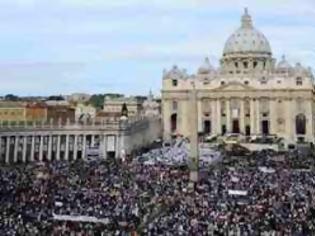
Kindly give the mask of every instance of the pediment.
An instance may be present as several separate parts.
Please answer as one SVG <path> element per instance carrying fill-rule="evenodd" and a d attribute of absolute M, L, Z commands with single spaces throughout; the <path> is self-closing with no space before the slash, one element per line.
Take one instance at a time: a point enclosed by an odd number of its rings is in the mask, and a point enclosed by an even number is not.
<path fill-rule="evenodd" d="M 230 82 L 226 84 L 220 86 L 215 90 L 226 91 L 244 91 L 253 90 L 254 88 L 248 85 L 246 85 L 242 83 L 234 81 L 233 81 L 231 82 Z"/>

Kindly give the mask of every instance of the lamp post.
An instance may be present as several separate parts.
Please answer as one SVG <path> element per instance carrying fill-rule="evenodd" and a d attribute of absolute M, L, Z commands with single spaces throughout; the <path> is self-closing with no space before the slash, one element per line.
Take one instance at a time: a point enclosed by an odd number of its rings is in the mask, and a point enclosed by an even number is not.
<path fill-rule="evenodd" d="M 198 148 L 199 150 L 198 143 L 198 119 L 197 98 L 197 93 L 195 83 L 195 81 L 192 81 L 192 89 L 190 93 L 191 110 L 190 115 L 190 121 L 191 119 L 190 128 L 190 176 L 190 180 L 193 184 L 194 183 L 198 182 L 199 176 L 199 153 Z"/>

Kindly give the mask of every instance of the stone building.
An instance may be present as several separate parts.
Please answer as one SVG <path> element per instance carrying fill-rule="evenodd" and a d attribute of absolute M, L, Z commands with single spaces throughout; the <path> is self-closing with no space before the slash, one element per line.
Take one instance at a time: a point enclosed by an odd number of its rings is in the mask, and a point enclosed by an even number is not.
<path fill-rule="evenodd" d="M 128 112 L 128 116 L 132 117 L 133 116 L 137 116 L 141 114 L 143 107 L 142 108 L 143 100 L 135 97 L 121 97 L 113 98 L 105 97 L 104 101 L 103 112 L 103 113 L 107 113 L 112 115 L 112 117 L 115 113 L 117 117 L 120 117 L 123 105 L 125 104 L 127 107 Z"/>
<path fill-rule="evenodd" d="M 306 68 L 299 63 L 294 66 L 289 63 L 283 55 L 278 64 L 273 57 L 271 47 L 267 38 L 254 27 L 251 17 L 246 9 L 241 19 L 241 26 L 228 39 L 225 44 L 219 68 L 214 68 L 207 57 L 195 75 L 188 75 L 185 69 L 181 69 L 175 66 L 170 71 L 164 70 L 162 90 L 162 109 L 164 138 L 168 139 L 174 135 L 180 134 L 189 137 L 190 133 L 191 111 L 189 97 L 195 87 L 196 88 L 198 109 L 198 133 L 222 135 L 229 133 L 236 133 L 248 136 L 257 135 L 276 135 L 283 138 L 286 144 L 294 143 L 298 141 L 307 142 L 314 142 L 314 116 L 315 112 L 314 99 L 314 78 L 310 68 Z"/>
<path fill-rule="evenodd" d="M 68 104 L 67 102 L 63 101 L 58 102 L 52 101 L 46 101 L 47 109 L 47 122 L 53 122 L 54 124 L 61 123 L 61 124 L 74 123 L 75 121 L 75 109 Z"/>
<path fill-rule="evenodd" d="M 31 122 L 47 122 L 47 106 L 45 103 L 41 102 L 31 102 L 27 104 L 26 105 L 25 120 Z"/>
<path fill-rule="evenodd" d="M 6 101 L 1 101 L 0 104 L 0 121 L 3 122 L 21 122 L 25 121 L 26 113 L 26 107 L 24 102 Z"/>

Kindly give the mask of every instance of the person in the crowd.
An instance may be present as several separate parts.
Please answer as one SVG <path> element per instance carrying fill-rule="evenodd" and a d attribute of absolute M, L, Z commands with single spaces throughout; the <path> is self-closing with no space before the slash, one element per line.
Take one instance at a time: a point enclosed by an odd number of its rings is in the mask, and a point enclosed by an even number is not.
<path fill-rule="evenodd" d="M 0 168 L 0 235 L 127 235 L 139 233 L 145 235 L 289 235 L 315 235 L 315 182 L 314 161 L 313 157 L 299 157 L 298 153 L 288 153 L 280 157 L 277 153 L 262 151 L 241 157 L 225 156 L 220 164 L 203 171 L 201 181 L 196 184 L 194 189 L 190 188 L 188 167 L 179 168 L 174 161 L 174 165 L 165 165 L 158 160 L 149 165 L 127 159 L 121 163 L 116 160 L 103 160 L 87 162 L 80 160 L 73 162 L 48 162 L 40 165 L 36 163 Z M 175 160 L 180 159 L 186 152 L 178 142 L 175 151 L 171 152 Z M 151 150 L 150 155 L 162 156 L 169 155 L 170 148 Z M 61 216 L 68 216 L 67 220 Z"/>

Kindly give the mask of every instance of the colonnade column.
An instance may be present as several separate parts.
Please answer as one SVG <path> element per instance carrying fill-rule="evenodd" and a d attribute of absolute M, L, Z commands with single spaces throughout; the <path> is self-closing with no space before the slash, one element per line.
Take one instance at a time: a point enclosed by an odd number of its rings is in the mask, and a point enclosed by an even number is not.
<path fill-rule="evenodd" d="M 94 147 L 95 143 L 95 135 L 92 134 L 91 137 L 91 147 Z"/>
<path fill-rule="evenodd" d="M 39 154 L 39 161 L 42 161 L 43 159 L 43 150 L 44 140 L 44 136 L 42 135 L 40 135 L 40 139 Z"/>
<path fill-rule="evenodd" d="M 19 147 L 18 149 L 19 145 L 19 136 L 15 136 L 14 139 L 14 151 L 13 162 L 15 163 L 17 162 L 17 158 Z"/>
<path fill-rule="evenodd" d="M 50 162 L 52 158 L 52 135 L 49 135 L 48 138 L 48 151 L 47 158 Z"/>
<path fill-rule="evenodd" d="M 85 159 L 86 155 L 86 136 L 87 135 L 83 134 L 83 140 L 82 144 L 83 142 L 82 147 L 82 159 Z"/>
<path fill-rule="evenodd" d="M 240 102 L 240 132 L 244 134 L 245 134 L 245 103 L 244 105 L 245 101 L 242 99 Z"/>
<path fill-rule="evenodd" d="M 10 141 L 11 137 L 9 136 L 7 136 L 6 139 L 6 148 L 5 159 L 5 163 L 9 163 L 9 159 L 10 149 Z"/>
<path fill-rule="evenodd" d="M 77 150 L 78 152 L 77 148 L 78 140 L 78 136 L 76 135 L 74 135 L 73 150 L 73 159 L 76 160 L 77 158 Z"/>
<path fill-rule="evenodd" d="M 22 161 L 25 162 L 26 162 L 27 147 L 27 136 L 24 136 L 23 138 L 23 142 L 22 157 Z"/>
<path fill-rule="evenodd" d="M 0 161 L 2 161 L 2 136 L 0 136 Z"/>
<path fill-rule="evenodd" d="M 107 137 L 105 134 L 103 137 L 103 145 L 104 159 L 107 159 Z"/>
<path fill-rule="evenodd" d="M 250 129 L 251 135 L 255 134 L 255 116 L 254 118 L 255 114 L 255 106 L 254 101 L 252 98 L 250 101 Z"/>
<path fill-rule="evenodd" d="M 33 134 L 31 142 L 31 150 L 30 161 L 33 162 L 34 161 L 35 147 L 35 137 Z"/>
<path fill-rule="evenodd" d="M 56 153 L 56 158 L 58 162 L 60 159 L 60 151 L 61 141 L 61 137 L 59 134 L 57 137 L 57 146 L 56 150 L 57 148 Z"/>
<path fill-rule="evenodd" d="M 216 126 L 217 130 L 217 134 L 221 135 L 222 133 L 221 115 L 221 102 L 219 98 L 216 101 L 216 108 L 217 122 Z"/>
<path fill-rule="evenodd" d="M 216 105 L 215 100 L 211 100 L 211 134 L 212 134 L 216 133 L 217 129 L 216 128 Z"/>
<path fill-rule="evenodd" d="M 65 160 L 67 161 L 69 158 L 69 136 L 67 133 L 66 138 L 65 153 Z"/>
<path fill-rule="evenodd" d="M 256 99 L 256 133 L 259 134 L 261 133 L 260 124 L 260 119 L 261 121 L 260 116 L 260 108 L 259 99 Z"/>
<path fill-rule="evenodd" d="M 14 163 L 18 162 L 17 161 L 18 153 L 19 140 L 19 136 L 15 136 L 14 141 Z"/>
<path fill-rule="evenodd" d="M 230 133 L 231 131 L 231 111 L 230 104 L 230 100 L 228 100 L 230 99 L 226 100 L 226 129 L 227 133 Z"/>

